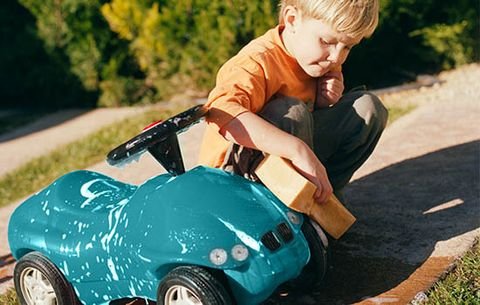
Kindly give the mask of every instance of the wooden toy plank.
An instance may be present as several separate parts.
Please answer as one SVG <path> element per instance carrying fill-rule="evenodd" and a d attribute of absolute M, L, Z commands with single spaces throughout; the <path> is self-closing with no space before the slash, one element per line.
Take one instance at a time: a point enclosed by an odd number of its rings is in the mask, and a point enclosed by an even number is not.
<path fill-rule="evenodd" d="M 289 161 L 277 156 L 269 155 L 260 164 L 255 171 L 257 175 L 264 185 L 272 191 L 285 205 L 294 210 L 306 214 L 322 226 L 333 238 L 338 239 L 349 229 L 356 219 L 341 203 L 333 194 L 326 202 L 319 204 L 313 200 L 313 196 L 316 190 L 316 186 L 296 171 Z"/>

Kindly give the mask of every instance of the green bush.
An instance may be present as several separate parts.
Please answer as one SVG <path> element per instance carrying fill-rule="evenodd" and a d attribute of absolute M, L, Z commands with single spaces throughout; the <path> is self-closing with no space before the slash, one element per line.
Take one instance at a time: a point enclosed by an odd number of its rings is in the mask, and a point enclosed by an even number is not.
<path fill-rule="evenodd" d="M 246 0 L 229 1 L 217 0 L 208 1 L 204 0 L 153 1 L 137 0 L 114 0 L 103 5 L 101 11 L 113 31 L 117 33 L 119 38 L 129 42 L 131 52 L 134 56 L 141 70 L 146 76 L 147 83 L 153 90 L 157 98 L 168 96 L 179 91 L 199 91 L 204 93 L 213 86 L 216 72 L 221 64 L 234 54 L 246 43 L 254 37 L 260 35 L 275 23 L 275 1 L 261 1 L 257 2 Z"/>
<path fill-rule="evenodd" d="M 78 78 L 70 72 L 70 67 L 64 58 L 58 54 L 47 54 L 44 48 L 44 43 L 37 37 L 35 27 L 35 19 L 30 12 L 23 7 L 15 0 L 3 0 L 0 8 L 0 64 L 0 107 L 7 108 L 20 108 L 24 107 L 35 108 L 57 108 L 79 106 L 95 106 L 96 94 L 86 92 Z"/>
<path fill-rule="evenodd" d="M 28 87 L 30 92 L 43 91 L 47 82 L 49 88 L 70 87 L 75 90 L 64 96 L 74 99 L 82 99 L 85 91 L 98 96 L 97 104 L 101 106 L 113 106 L 155 102 L 177 93 L 204 95 L 213 87 L 217 69 L 248 42 L 276 24 L 278 0 L 257 1 L 245 0 L 226 1 L 222 0 L 112 0 L 108 1 L 80 0 L 18 0 L 35 18 L 36 30 L 23 35 L 27 38 L 26 45 L 35 45 L 35 33 L 42 39 L 46 53 L 54 65 L 41 64 L 34 70 L 49 77 L 36 77 L 30 74 L 24 79 L 3 79 L 1 83 L 25 82 L 22 88 Z M 345 66 L 346 86 L 350 87 L 364 84 L 370 87 L 380 87 L 414 79 L 418 73 L 431 73 L 479 60 L 479 8 L 469 0 L 448 1 L 444 0 L 381 0 L 380 25 L 374 35 L 355 48 Z M 38 59 L 28 47 L 18 52 L 18 42 L 13 41 L 1 54 L 13 54 L 15 66 L 38 66 Z M 11 100 L 15 100 L 15 92 L 7 90 Z M 67 78 L 57 71 L 57 70 L 69 72 Z M 38 50 L 42 48 L 37 43 L 33 49 Z"/>
<path fill-rule="evenodd" d="M 450 25 L 446 24 L 437 24 L 410 32 L 410 37 L 421 36 L 423 39 L 423 44 L 430 49 L 431 56 L 440 56 L 441 68 L 449 69 L 458 65 L 466 64 L 472 59 L 474 54 L 472 44 L 468 42 L 468 38 L 461 34 L 466 33 L 469 23 L 465 20 Z"/>
<path fill-rule="evenodd" d="M 64 58 L 63 62 L 68 68 L 81 82 L 85 91 L 100 94 L 100 101 L 108 100 L 107 106 L 115 106 L 137 102 L 131 98 L 138 95 L 131 85 L 141 83 L 144 77 L 138 71 L 138 67 L 130 55 L 128 43 L 117 38 L 116 34 L 110 30 L 100 11 L 101 2 L 92 0 L 18 0 L 36 17 L 36 28 L 38 36 L 43 40 L 46 52 L 52 57 Z M 131 96 L 123 96 L 118 100 L 112 101 L 110 96 L 118 96 L 118 91 L 132 93 Z M 110 86 L 111 82 L 123 79 L 114 86 Z M 106 91 L 101 88 L 112 89 L 113 93 Z M 118 88 L 123 85 L 129 88 Z M 102 86 L 102 81 L 107 83 Z"/>
<path fill-rule="evenodd" d="M 347 77 L 346 81 L 348 86 L 356 86 L 362 84 L 366 84 L 371 87 L 381 87 L 415 79 L 416 75 L 422 73 L 435 73 L 441 70 L 455 67 L 470 62 L 478 61 L 480 49 L 479 24 L 479 5 L 472 5 L 472 0 L 460 0 L 456 1 L 442 0 L 426 0 L 422 1 L 406 0 L 380 0 L 381 5 L 380 24 L 373 36 L 354 49 L 346 65 L 345 70 Z"/>

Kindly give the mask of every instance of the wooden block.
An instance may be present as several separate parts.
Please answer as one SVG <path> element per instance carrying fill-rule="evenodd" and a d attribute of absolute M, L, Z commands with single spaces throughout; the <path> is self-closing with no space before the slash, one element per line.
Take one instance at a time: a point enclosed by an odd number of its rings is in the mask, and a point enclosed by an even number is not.
<path fill-rule="evenodd" d="M 336 239 L 340 238 L 351 226 L 356 220 L 354 216 L 344 207 L 336 197 L 332 195 L 327 201 L 321 204 L 316 203 L 313 198 L 316 188 L 316 186 L 296 171 L 289 161 L 279 157 L 270 155 L 265 158 L 256 169 L 256 174 L 265 186 L 269 188 L 285 205 L 294 210 L 304 213 L 313 219 L 323 227 L 330 235 Z"/>
<path fill-rule="evenodd" d="M 270 155 L 268 156 L 260 163 L 255 172 L 264 185 L 272 191 L 285 205 L 298 212 L 305 213 L 310 210 L 313 203 L 312 199 L 316 189 L 315 185 L 311 183 L 297 172 L 289 163 L 287 160 L 279 157 Z"/>
<path fill-rule="evenodd" d="M 323 227 L 333 238 L 338 239 L 352 226 L 356 219 L 342 204 L 333 194 L 325 203 L 319 204 L 315 203 L 312 208 L 308 214 L 308 215 Z"/>

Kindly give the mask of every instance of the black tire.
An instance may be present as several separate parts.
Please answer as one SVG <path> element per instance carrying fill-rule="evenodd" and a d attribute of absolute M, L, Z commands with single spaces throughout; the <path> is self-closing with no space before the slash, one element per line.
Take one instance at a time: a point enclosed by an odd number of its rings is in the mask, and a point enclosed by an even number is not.
<path fill-rule="evenodd" d="M 17 263 L 14 270 L 14 282 L 16 291 L 21 304 L 24 305 L 31 305 L 40 304 L 35 301 L 42 297 L 56 297 L 56 305 L 76 305 L 80 303 L 71 285 L 65 278 L 59 269 L 44 256 L 38 252 L 31 252 L 22 257 Z M 34 287 L 38 287 L 38 281 L 44 284 L 48 284 L 51 286 L 39 285 L 43 287 L 43 292 L 39 294 L 38 290 L 32 295 Z M 32 279 L 37 283 L 33 284 Z"/>
<path fill-rule="evenodd" d="M 306 216 L 302 227 L 302 231 L 308 243 L 310 249 L 311 257 L 309 261 L 300 274 L 292 283 L 295 290 L 306 291 L 311 291 L 323 281 L 328 270 L 329 256 L 327 245 L 322 240 L 322 239 L 309 218 Z M 315 223 L 315 225 L 319 225 Z"/>
<path fill-rule="evenodd" d="M 196 299 L 201 302 L 202 305 L 232 305 L 232 300 L 223 284 L 209 272 L 205 269 L 195 266 L 182 266 L 174 269 L 162 280 L 159 286 L 157 294 L 157 305 L 171 305 L 170 300 L 180 298 L 179 293 L 180 289 L 187 289 L 188 294 L 192 299 Z"/>

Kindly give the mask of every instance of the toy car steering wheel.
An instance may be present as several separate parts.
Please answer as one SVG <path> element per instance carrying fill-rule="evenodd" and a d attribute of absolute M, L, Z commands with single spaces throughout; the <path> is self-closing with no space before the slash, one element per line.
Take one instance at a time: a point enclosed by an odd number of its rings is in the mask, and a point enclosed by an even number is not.
<path fill-rule="evenodd" d="M 187 110 L 164 121 L 154 125 L 109 152 L 107 156 L 107 163 L 113 166 L 121 166 L 139 158 L 145 151 L 149 151 L 157 161 L 163 165 L 167 171 L 174 175 L 178 175 L 184 173 L 185 171 L 179 146 L 177 134 L 183 131 L 195 123 L 198 123 L 208 110 L 202 105 L 197 105 Z"/>

